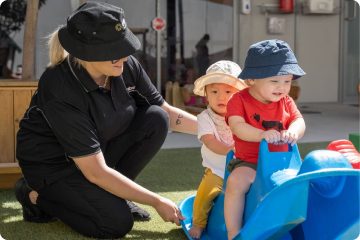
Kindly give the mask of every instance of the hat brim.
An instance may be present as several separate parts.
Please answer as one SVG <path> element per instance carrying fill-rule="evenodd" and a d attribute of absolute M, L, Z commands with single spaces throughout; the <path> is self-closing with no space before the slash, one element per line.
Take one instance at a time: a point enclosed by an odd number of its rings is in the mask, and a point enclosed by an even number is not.
<path fill-rule="evenodd" d="M 295 80 L 306 74 L 300 67 L 298 64 L 283 64 L 285 65 L 281 65 L 262 67 L 255 67 L 253 68 L 249 67 L 245 67 L 242 71 L 239 76 L 239 78 L 244 79 L 261 79 L 270 77 L 275 76 L 291 74 L 293 74 L 293 79 L 291 80 Z"/>
<path fill-rule="evenodd" d="M 241 90 L 247 87 L 248 87 L 242 80 L 231 75 L 222 73 L 212 73 L 203 76 L 196 80 L 194 83 L 195 86 L 193 92 L 197 95 L 201 96 L 205 96 L 205 92 L 204 90 L 206 85 L 212 84 L 215 83 L 220 83 L 227 84 L 236 88 L 239 90 Z"/>
<path fill-rule="evenodd" d="M 71 55 L 81 60 L 90 62 L 105 61 L 109 61 L 123 58 L 129 56 L 141 48 L 141 44 L 137 37 L 127 28 L 125 30 L 124 38 L 122 38 L 117 41 L 109 43 L 99 44 L 87 44 L 72 36 L 69 32 L 66 25 L 59 29 L 59 35 L 58 33 L 60 43 L 65 50 Z"/>

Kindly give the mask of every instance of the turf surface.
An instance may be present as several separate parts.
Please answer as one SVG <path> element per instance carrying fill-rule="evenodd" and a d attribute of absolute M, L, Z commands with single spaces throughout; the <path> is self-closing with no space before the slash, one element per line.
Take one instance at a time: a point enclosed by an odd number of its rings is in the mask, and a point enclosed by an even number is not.
<path fill-rule="evenodd" d="M 195 194 L 204 172 L 201 162 L 200 148 L 188 148 L 184 149 L 162 149 L 138 177 L 136 182 L 148 189 L 170 199 L 177 204 L 185 197 Z M 0 190 L 0 240 L 4 239 L 9 240 L 29 240 L 80 239 L 92 239 L 83 236 L 59 221 L 53 223 L 41 224 L 30 223 L 22 221 L 22 211 L 21 206 L 16 200 L 12 189 Z M 153 219 L 148 222 L 136 222 L 132 231 L 126 235 L 125 239 L 167 239 L 176 240 L 187 239 L 183 232 L 182 228 L 170 223 L 164 223 L 155 210 L 147 206 L 142 206 L 151 213 Z M 304 158 L 310 151 L 318 149 L 325 149 L 330 142 L 322 142 L 320 143 L 302 143 L 298 144 L 301 157 Z"/>

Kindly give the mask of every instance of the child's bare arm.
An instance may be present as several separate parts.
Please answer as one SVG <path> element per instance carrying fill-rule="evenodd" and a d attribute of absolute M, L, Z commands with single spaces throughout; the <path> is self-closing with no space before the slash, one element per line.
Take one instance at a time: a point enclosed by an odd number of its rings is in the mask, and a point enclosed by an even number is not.
<path fill-rule="evenodd" d="M 234 145 L 227 145 L 217 140 L 214 135 L 208 134 L 204 134 L 200 139 L 205 145 L 205 146 L 213 152 L 217 154 L 223 155 L 227 155 L 227 153 L 231 150 L 235 151 L 234 150 Z"/>
<path fill-rule="evenodd" d="M 232 116 L 228 118 L 228 122 L 232 132 L 235 135 L 239 138 L 245 141 L 252 142 L 259 142 L 263 139 L 264 139 L 269 143 L 276 143 L 280 141 L 280 134 L 278 131 L 274 130 L 269 130 L 265 131 L 254 127 L 245 122 L 244 118 L 243 118 L 239 116 Z"/>
<path fill-rule="evenodd" d="M 245 122 L 244 118 L 239 116 L 230 116 L 228 119 L 228 123 L 233 134 L 237 136 L 239 138 L 245 141 L 254 142 L 260 142 L 262 138 L 260 136 L 263 131 L 264 130 L 258 129 L 252 126 Z"/>
<path fill-rule="evenodd" d="M 291 123 L 288 130 L 285 130 L 281 131 L 281 140 L 285 143 L 291 143 L 292 146 L 300 139 L 303 137 L 306 128 L 305 123 L 303 118 L 297 118 Z"/>

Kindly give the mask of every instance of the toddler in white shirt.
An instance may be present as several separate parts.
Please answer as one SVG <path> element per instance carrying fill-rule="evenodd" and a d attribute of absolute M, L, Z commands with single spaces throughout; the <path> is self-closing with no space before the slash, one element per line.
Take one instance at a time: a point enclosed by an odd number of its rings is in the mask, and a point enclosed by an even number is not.
<path fill-rule="evenodd" d="M 201 149 L 201 153 L 203 160 L 203 166 L 206 167 L 205 174 L 200 184 L 194 201 L 193 214 L 193 226 L 189 231 L 191 238 L 199 239 L 207 223 L 208 215 L 214 200 L 220 193 L 222 189 L 225 169 L 226 156 L 229 151 L 234 149 L 234 142 L 231 130 L 225 122 L 225 116 L 227 112 L 227 104 L 231 96 L 238 91 L 247 87 L 243 80 L 237 78 L 242 69 L 235 63 L 230 61 L 218 61 L 209 67 L 205 75 L 195 81 L 194 93 L 201 96 L 205 96 L 208 103 L 208 108 L 197 116 L 198 128 L 198 138 L 203 144 Z"/>

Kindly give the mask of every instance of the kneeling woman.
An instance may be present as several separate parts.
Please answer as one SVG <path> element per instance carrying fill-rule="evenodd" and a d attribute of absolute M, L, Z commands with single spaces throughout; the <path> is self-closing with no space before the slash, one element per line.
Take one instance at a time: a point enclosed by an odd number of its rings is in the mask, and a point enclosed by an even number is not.
<path fill-rule="evenodd" d="M 105 3 L 97 2 L 87 2 L 70 15 L 67 20 L 67 24 L 54 31 L 49 38 L 50 56 L 50 64 L 40 78 L 38 89 L 32 98 L 30 106 L 20 124 L 20 129 L 17 136 L 17 157 L 24 176 L 14 185 L 15 194 L 23 209 L 24 220 L 34 222 L 47 222 L 57 218 L 84 235 L 96 238 L 120 238 L 131 230 L 134 220 L 147 220 L 151 218 L 149 213 L 130 201 L 153 206 L 164 220 L 178 224 L 182 217 L 174 203 L 140 186 L 133 181 L 159 150 L 165 140 L 169 127 L 174 130 L 196 134 L 196 118 L 189 114 L 167 104 L 153 85 L 137 60 L 130 55 L 140 48 L 140 42 L 127 27 L 122 9 Z"/>

